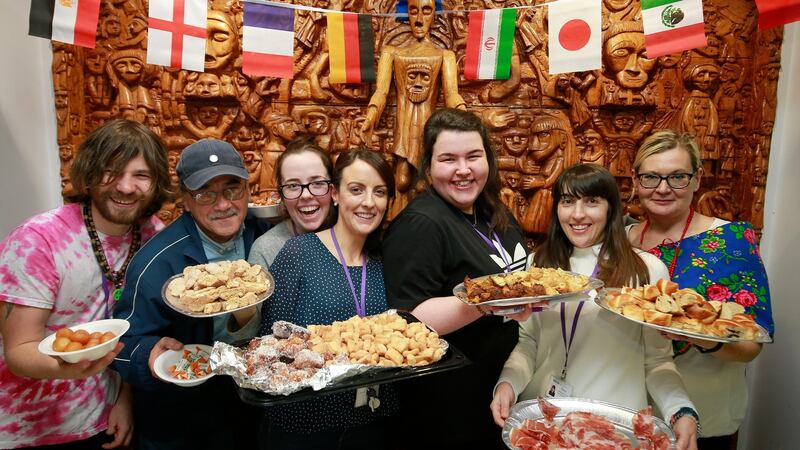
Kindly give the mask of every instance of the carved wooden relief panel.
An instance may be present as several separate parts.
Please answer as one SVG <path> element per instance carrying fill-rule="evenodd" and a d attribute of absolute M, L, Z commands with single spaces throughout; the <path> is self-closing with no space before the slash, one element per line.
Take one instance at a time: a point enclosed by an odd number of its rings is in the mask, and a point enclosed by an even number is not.
<path fill-rule="evenodd" d="M 63 194 L 71 192 L 68 173 L 74 150 L 90 130 L 112 117 L 125 117 L 144 122 L 163 138 L 168 147 L 172 174 L 182 148 L 204 136 L 228 140 L 241 152 L 249 169 L 253 196 L 262 200 L 276 196 L 274 165 L 287 142 L 299 134 L 309 134 L 333 156 L 361 144 L 381 153 L 395 165 L 400 197 L 394 212 L 403 207 L 414 190 L 410 176 L 419 162 L 421 128 L 433 108 L 445 105 L 465 108 L 480 115 L 489 126 L 501 168 L 503 200 L 529 234 L 543 233 L 549 220 L 552 184 L 564 168 L 581 161 L 605 165 L 617 178 L 625 199 L 630 198 L 632 161 L 641 140 L 655 129 L 671 128 L 694 133 L 703 149 L 705 175 L 697 201 L 700 212 L 728 219 L 750 220 L 758 230 L 763 226 L 763 207 L 771 134 L 776 109 L 782 28 L 757 31 L 755 5 L 748 0 L 704 1 L 708 47 L 653 59 L 646 58 L 639 3 L 631 0 L 603 0 L 603 69 L 590 72 L 548 75 L 545 8 L 519 9 L 511 78 L 504 80 L 474 82 L 462 79 L 467 23 L 467 13 L 437 15 L 401 23 L 389 18 L 373 18 L 378 79 L 375 84 L 329 84 L 325 18 L 320 12 L 296 11 L 294 80 L 254 77 L 242 74 L 241 38 L 242 4 L 238 1 L 210 0 L 204 74 L 146 65 L 147 8 L 144 0 L 105 0 L 101 9 L 96 50 L 53 43 L 53 74 Z M 366 0 L 347 1 L 301 0 L 306 6 L 372 13 L 394 11 L 394 1 Z M 444 10 L 494 8 L 535 4 L 527 1 L 445 0 Z M 180 205 L 170 203 L 158 214 L 168 222 L 180 212 Z M 626 207 L 633 216 L 642 214 L 634 198 Z M 415 4 L 433 0 L 409 0 Z"/>

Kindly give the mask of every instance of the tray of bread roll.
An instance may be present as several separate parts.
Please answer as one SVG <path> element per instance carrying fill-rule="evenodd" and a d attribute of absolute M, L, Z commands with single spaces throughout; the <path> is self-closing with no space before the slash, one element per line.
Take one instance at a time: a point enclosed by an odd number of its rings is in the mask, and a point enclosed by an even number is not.
<path fill-rule="evenodd" d="M 162 288 L 162 296 L 166 304 L 174 310 L 191 317 L 211 317 L 235 311 L 259 304 L 271 296 L 275 287 L 274 277 L 259 265 L 251 265 L 242 259 L 235 261 L 223 261 L 186 267 L 182 272 L 167 279 Z"/>
<path fill-rule="evenodd" d="M 734 302 L 707 301 L 702 295 L 690 288 L 680 288 L 677 283 L 661 278 L 656 283 L 633 288 L 625 287 L 620 289 L 610 288 L 603 289 L 595 301 L 600 307 L 646 326 L 677 335 L 724 343 L 729 342 L 748 341 L 760 343 L 771 343 L 772 339 L 767 330 L 753 320 L 751 316 L 746 314 L 743 306 Z"/>

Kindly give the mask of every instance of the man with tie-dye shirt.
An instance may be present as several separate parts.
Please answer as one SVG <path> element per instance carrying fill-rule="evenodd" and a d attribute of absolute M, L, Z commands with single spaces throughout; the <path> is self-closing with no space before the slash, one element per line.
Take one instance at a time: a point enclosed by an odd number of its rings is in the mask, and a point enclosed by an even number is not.
<path fill-rule="evenodd" d="M 125 267 L 138 246 L 164 227 L 153 215 L 171 194 L 166 151 L 158 136 L 139 122 L 119 119 L 108 122 L 90 133 L 80 147 L 70 172 L 76 202 L 28 219 L 0 243 L 0 378 L 0 448 L 34 447 L 95 449 L 116 447 L 130 443 L 132 424 L 130 388 L 121 385 L 119 375 L 106 368 L 122 348 L 122 343 L 100 359 L 71 364 L 39 352 L 36 347 L 43 338 L 59 329 L 111 317 L 118 291 L 122 286 Z"/>

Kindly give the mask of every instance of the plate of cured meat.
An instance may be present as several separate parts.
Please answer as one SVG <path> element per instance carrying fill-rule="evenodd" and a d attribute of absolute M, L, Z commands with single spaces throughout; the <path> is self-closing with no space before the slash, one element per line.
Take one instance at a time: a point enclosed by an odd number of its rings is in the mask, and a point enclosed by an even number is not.
<path fill-rule="evenodd" d="M 676 438 L 667 423 L 652 415 L 652 408 L 648 407 L 638 412 L 627 408 L 600 401 L 576 398 L 552 398 L 547 400 L 540 398 L 518 403 L 513 407 L 502 431 L 503 442 L 511 449 L 524 450 L 537 450 L 550 448 L 627 450 L 636 449 L 671 450 L 675 448 Z"/>
<path fill-rule="evenodd" d="M 601 280 L 556 268 L 531 267 L 526 270 L 485 276 L 476 278 L 465 277 L 465 281 L 454 287 L 453 294 L 467 304 L 485 306 L 514 306 L 546 301 L 554 303 L 558 302 L 587 300 L 592 299 L 603 285 Z"/>
<path fill-rule="evenodd" d="M 166 304 L 174 310 L 191 317 L 210 317 L 231 312 L 261 303 L 273 294 L 275 283 L 271 274 L 258 265 L 251 265 L 242 259 L 235 261 L 223 261 L 186 267 L 183 272 L 170 277 L 162 286 L 162 295 Z"/>
<path fill-rule="evenodd" d="M 761 343 L 771 343 L 772 339 L 766 329 L 756 323 L 750 315 L 746 314 L 743 306 L 735 302 L 707 301 L 701 294 L 690 288 L 681 288 L 674 282 L 661 278 L 655 284 L 641 286 L 637 288 L 606 289 L 594 300 L 598 305 L 607 310 L 648 327 L 678 335 L 719 342 L 751 341 Z"/>

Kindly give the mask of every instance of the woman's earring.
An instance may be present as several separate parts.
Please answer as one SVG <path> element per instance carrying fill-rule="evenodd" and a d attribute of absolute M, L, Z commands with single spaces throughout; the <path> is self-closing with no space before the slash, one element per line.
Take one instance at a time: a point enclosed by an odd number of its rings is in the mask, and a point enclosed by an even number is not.
<path fill-rule="evenodd" d="M 334 201 L 333 202 L 333 206 L 336 206 L 334 207 L 338 206 L 338 202 Z"/>

